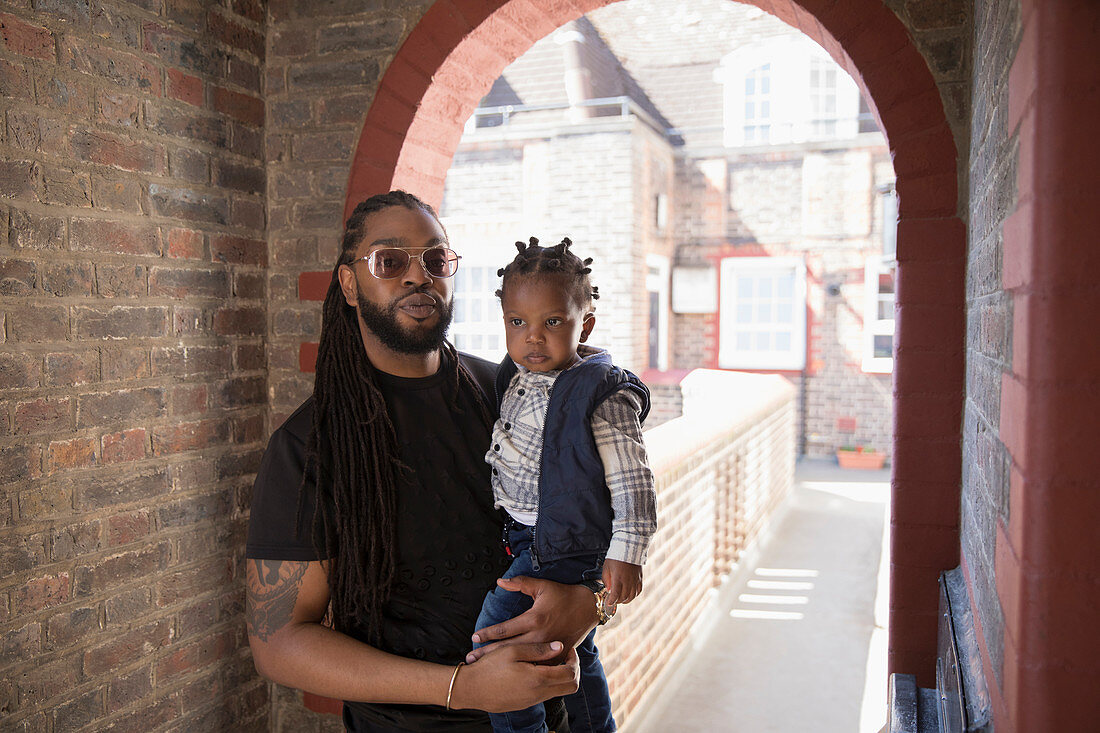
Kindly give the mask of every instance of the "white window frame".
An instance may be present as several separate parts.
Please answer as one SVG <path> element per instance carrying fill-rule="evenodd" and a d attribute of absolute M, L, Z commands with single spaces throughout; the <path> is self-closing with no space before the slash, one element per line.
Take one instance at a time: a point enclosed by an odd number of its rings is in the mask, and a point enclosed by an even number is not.
<path fill-rule="evenodd" d="M 799 371 L 805 368 L 806 360 L 806 267 L 802 257 L 732 257 L 722 259 L 720 264 L 719 343 L 719 367 L 729 369 Z M 757 275 L 787 273 L 793 274 L 791 338 L 788 350 L 750 351 L 738 350 L 736 344 L 737 325 L 736 310 L 738 304 L 737 275 L 746 273 Z"/>
<path fill-rule="evenodd" d="M 658 305 L 659 309 L 658 330 L 660 340 L 658 346 L 658 369 L 664 371 L 669 368 L 670 313 L 671 307 L 670 280 L 670 261 L 667 256 L 652 254 L 646 254 L 646 261 L 647 268 L 646 283 L 647 295 L 654 292 L 658 294 Z"/>
<path fill-rule="evenodd" d="M 889 335 L 893 338 L 895 331 L 894 305 L 896 301 L 896 263 L 891 256 L 871 256 L 865 260 L 864 323 L 863 352 L 862 371 L 869 373 L 893 373 L 893 357 L 880 357 L 875 355 L 874 344 L 875 336 Z M 879 275 L 887 269 L 894 269 L 894 293 L 886 294 L 879 294 Z M 879 318 L 879 303 L 889 303 L 889 318 Z"/>

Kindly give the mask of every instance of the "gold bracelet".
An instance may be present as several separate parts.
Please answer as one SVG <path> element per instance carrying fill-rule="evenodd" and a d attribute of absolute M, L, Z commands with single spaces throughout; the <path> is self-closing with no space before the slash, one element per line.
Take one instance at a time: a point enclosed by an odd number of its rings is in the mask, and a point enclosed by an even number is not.
<path fill-rule="evenodd" d="M 446 711 L 451 709 L 451 701 L 455 682 L 460 668 L 464 666 L 465 662 L 459 662 L 456 666 L 452 674 L 449 685 L 445 707 Z"/>

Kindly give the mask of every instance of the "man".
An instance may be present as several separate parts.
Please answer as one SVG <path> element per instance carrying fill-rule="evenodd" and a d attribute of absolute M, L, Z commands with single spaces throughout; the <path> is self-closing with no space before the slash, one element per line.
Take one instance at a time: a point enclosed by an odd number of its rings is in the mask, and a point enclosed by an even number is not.
<path fill-rule="evenodd" d="M 507 588 L 532 594 L 535 608 L 523 616 L 479 632 L 479 641 L 500 640 L 465 659 L 483 595 L 508 564 L 499 544 L 502 523 L 492 507 L 488 468 L 483 460 L 494 416 L 492 363 L 458 354 L 443 340 L 451 318 L 454 274 L 458 260 L 434 211 L 414 196 L 396 190 L 361 202 L 347 223 L 333 282 L 325 299 L 314 394 L 273 434 L 256 479 L 246 551 L 248 598 L 246 614 L 249 640 L 258 672 L 281 684 L 344 700 L 344 724 L 352 731 L 489 731 L 487 711 L 513 710 L 576 690 L 577 662 L 571 650 L 596 623 L 596 607 L 589 589 L 530 579 L 507 581 Z M 331 603 L 332 627 L 322 624 Z M 565 658 L 565 665 L 532 664 Z"/>

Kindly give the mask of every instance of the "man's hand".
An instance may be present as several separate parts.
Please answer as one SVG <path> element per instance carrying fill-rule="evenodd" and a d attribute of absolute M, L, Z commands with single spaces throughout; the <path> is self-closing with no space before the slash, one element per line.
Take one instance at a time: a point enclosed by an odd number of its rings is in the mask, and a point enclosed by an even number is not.
<path fill-rule="evenodd" d="M 602 580 L 607 591 L 605 603 L 612 606 L 622 603 L 628 603 L 635 599 L 642 591 L 642 566 L 611 559 L 605 559 L 603 567 Z"/>
<path fill-rule="evenodd" d="M 487 645 L 473 650 L 465 658 L 471 664 L 495 648 L 523 643 L 561 641 L 567 650 L 571 650 L 582 641 L 596 624 L 597 618 L 594 595 L 587 587 L 580 585 L 565 585 L 547 580 L 519 576 L 509 579 L 499 579 L 496 584 L 505 590 L 522 592 L 532 597 L 533 607 L 517 617 L 474 632 L 473 641 Z M 560 655 L 551 662 L 556 663 L 565 655 Z"/>
<path fill-rule="evenodd" d="M 551 698 L 575 693 L 579 683 L 579 663 L 575 650 L 556 641 L 550 643 L 516 644 L 507 647 L 499 646 L 483 654 L 479 661 L 459 670 L 455 683 L 451 707 L 456 708 L 473 708 L 493 713 L 523 709 Z M 546 665 L 552 660 L 565 654 L 562 664 Z"/>

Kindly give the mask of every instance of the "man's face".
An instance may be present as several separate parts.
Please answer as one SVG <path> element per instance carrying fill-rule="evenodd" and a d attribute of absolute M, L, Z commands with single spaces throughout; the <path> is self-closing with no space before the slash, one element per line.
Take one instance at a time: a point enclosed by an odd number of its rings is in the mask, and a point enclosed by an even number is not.
<path fill-rule="evenodd" d="M 427 212 L 392 206 L 369 216 L 365 223 L 366 235 L 357 250 L 356 257 L 362 257 L 377 249 L 396 248 L 407 250 L 411 256 L 408 268 L 401 276 L 381 280 L 371 274 L 365 260 L 341 268 L 341 284 L 348 304 L 357 307 L 361 322 L 384 346 L 395 352 L 405 354 L 427 354 L 439 348 L 451 322 L 453 299 L 453 278 L 435 278 L 425 272 L 419 258 L 420 252 L 431 247 L 448 245 L 445 232 L 436 220 Z"/>

